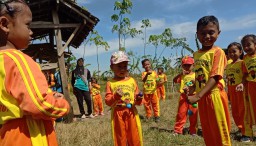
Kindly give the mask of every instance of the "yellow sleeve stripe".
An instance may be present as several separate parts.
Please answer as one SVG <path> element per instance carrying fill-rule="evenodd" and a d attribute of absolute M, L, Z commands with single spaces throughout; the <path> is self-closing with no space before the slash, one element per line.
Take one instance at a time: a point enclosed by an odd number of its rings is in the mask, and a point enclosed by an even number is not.
<path fill-rule="evenodd" d="M 16 64 L 18 68 L 18 69 L 20 72 L 25 84 L 26 88 L 27 89 L 30 96 L 32 100 L 38 109 L 42 112 L 49 116 L 55 117 L 59 117 L 59 116 L 46 111 L 45 109 L 40 106 L 32 92 L 32 91 L 29 85 L 28 81 L 22 68 L 19 62 L 16 57 L 11 54 L 12 53 L 7 52 L 3 52 L 11 58 L 13 59 L 13 60 Z"/>
<path fill-rule="evenodd" d="M 36 93 L 42 103 L 49 108 L 54 109 L 56 111 L 61 111 L 65 112 L 68 110 L 65 108 L 61 108 L 55 107 L 51 104 L 43 100 L 45 99 L 42 96 L 42 95 L 39 90 L 34 77 L 26 60 L 23 55 L 21 55 L 18 51 L 14 51 L 14 54 L 15 52 L 18 56 L 19 54 L 19 56 L 23 62 L 29 75 L 33 86 L 35 91 L 36 91 Z"/>

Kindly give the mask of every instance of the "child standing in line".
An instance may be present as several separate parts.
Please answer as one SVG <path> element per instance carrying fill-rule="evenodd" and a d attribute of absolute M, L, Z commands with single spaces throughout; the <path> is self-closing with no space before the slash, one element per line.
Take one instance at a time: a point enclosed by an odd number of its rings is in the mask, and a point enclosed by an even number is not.
<path fill-rule="evenodd" d="M 161 100 L 159 99 L 165 100 L 166 96 L 165 86 L 164 83 L 167 82 L 167 78 L 166 74 L 163 73 L 164 70 L 163 67 L 159 67 L 157 70 L 158 78 L 159 80 L 157 86 L 157 92 L 159 100 Z"/>
<path fill-rule="evenodd" d="M 236 87 L 243 86 L 242 83 L 243 75 L 242 70 L 243 56 L 243 52 L 241 44 L 237 43 L 238 42 L 233 42 L 227 47 L 228 51 L 228 55 L 231 60 L 232 58 L 232 63 L 228 64 L 225 71 L 226 73 L 227 83 L 229 95 L 231 106 L 232 114 L 234 121 L 236 125 L 243 134 L 244 132 L 244 125 L 243 127 L 245 109 L 244 102 L 244 90 L 238 91 Z"/>
<path fill-rule="evenodd" d="M 242 69 L 243 67 L 243 73 L 245 74 L 244 83 L 246 85 L 245 89 L 247 94 L 246 95 L 246 101 L 248 101 L 249 105 L 250 113 L 252 118 L 252 123 L 250 123 L 250 127 L 249 128 L 245 127 L 246 131 L 241 140 L 242 141 L 246 142 L 250 142 L 253 135 L 252 130 L 252 125 L 255 124 L 256 120 L 256 99 L 255 94 L 256 96 L 256 89 L 255 91 L 256 85 L 256 73 L 255 75 L 256 69 L 256 35 L 252 34 L 248 34 L 250 35 L 246 35 L 242 38 L 241 43 L 243 47 L 243 49 L 246 54 L 243 59 L 244 63 Z M 248 108 L 246 107 L 245 107 L 246 109 Z"/>
<path fill-rule="evenodd" d="M 198 39 L 202 45 L 202 48 L 195 52 L 194 55 L 195 64 L 196 94 L 188 97 L 189 102 L 194 103 L 198 101 L 199 112 L 203 135 L 206 146 L 223 146 L 221 145 L 229 146 L 231 145 L 230 136 L 230 120 L 228 108 L 228 100 L 227 95 L 224 89 L 225 84 L 223 78 L 224 68 L 226 67 L 227 61 L 224 51 L 220 48 L 214 45 L 220 33 L 219 24 L 218 19 L 214 16 L 207 16 L 200 18 L 197 24 L 197 32 L 196 32 Z"/>
<path fill-rule="evenodd" d="M 100 92 L 100 86 L 97 82 L 97 80 L 94 76 L 93 78 L 92 76 L 91 81 L 92 86 L 91 93 L 93 101 L 94 116 L 103 115 L 104 115 L 103 111 L 103 107 L 102 98 Z"/>
<path fill-rule="evenodd" d="M 106 87 L 105 103 L 109 106 L 111 106 L 112 111 L 111 114 L 112 135 L 114 142 L 114 146 L 143 146 L 142 132 L 140 120 L 137 109 L 136 109 L 135 105 L 142 105 L 142 96 L 139 92 L 137 84 L 135 80 L 131 77 L 127 77 L 128 68 L 128 64 L 129 60 L 127 55 L 122 51 L 118 51 L 113 53 L 110 60 L 111 64 L 110 67 L 114 74 L 114 78 L 107 82 Z"/>
<path fill-rule="evenodd" d="M 31 39 L 32 32 L 29 26 L 32 21 L 32 14 L 27 4 L 23 0 L 0 2 L 0 71 L 0 124 L 2 127 L 0 130 L 0 146 L 17 146 L 21 145 L 28 146 L 37 146 L 41 145 L 54 146 L 58 146 L 53 124 L 54 120 L 63 116 L 69 112 L 69 105 L 61 93 L 52 92 L 49 88 L 45 77 L 37 63 L 30 57 L 20 51 L 22 49 L 27 48 Z"/>
<path fill-rule="evenodd" d="M 196 93 L 187 93 L 187 86 L 193 86 L 193 85 L 195 82 L 195 74 L 192 70 L 193 68 L 194 60 L 192 57 L 186 56 L 182 59 L 182 64 L 183 72 L 174 77 L 173 82 L 176 83 L 180 83 L 180 96 L 177 114 L 176 116 L 176 120 L 174 128 L 174 135 L 182 134 L 185 123 L 186 123 L 187 117 L 188 114 L 189 114 L 193 114 L 189 116 L 190 125 L 189 130 L 191 135 L 196 135 L 197 131 L 197 115 L 198 117 L 197 107 L 193 107 L 192 105 L 188 103 L 187 95 L 193 95 Z M 188 113 L 189 110 L 193 113 Z M 187 85 L 190 84 L 192 85 Z"/>
<path fill-rule="evenodd" d="M 143 88 L 144 86 L 144 91 L 143 89 L 144 95 L 144 105 L 146 112 L 146 118 L 148 121 L 151 117 L 151 105 L 154 113 L 154 118 L 155 122 L 159 122 L 160 120 L 160 113 L 159 102 L 157 94 L 157 81 L 156 81 L 158 77 L 156 72 L 151 70 L 151 64 L 149 60 L 148 59 L 144 59 L 142 62 L 142 65 L 145 70 L 146 71 L 142 72 L 142 80 L 144 83 Z"/>

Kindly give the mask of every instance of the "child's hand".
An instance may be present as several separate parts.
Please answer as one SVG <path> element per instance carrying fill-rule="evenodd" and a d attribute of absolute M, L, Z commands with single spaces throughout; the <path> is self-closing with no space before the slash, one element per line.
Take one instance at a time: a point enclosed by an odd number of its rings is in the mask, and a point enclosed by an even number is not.
<path fill-rule="evenodd" d="M 119 88 L 116 90 L 116 94 L 117 94 L 122 97 L 124 93 L 123 92 L 121 88 Z"/>
<path fill-rule="evenodd" d="M 244 87 L 242 83 L 241 83 L 237 85 L 236 88 L 236 92 L 241 91 L 245 90 L 244 89 Z"/>
<path fill-rule="evenodd" d="M 187 86 L 186 85 L 183 89 L 184 93 L 187 94 L 189 93 L 189 87 Z"/>
<path fill-rule="evenodd" d="M 143 93 L 142 92 L 138 92 L 140 93 L 136 95 L 136 100 L 140 100 L 143 99 Z"/>
<path fill-rule="evenodd" d="M 195 95 L 189 96 L 188 97 L 188 102 L 192 104 L 197 102 L 200 98 L 196 93 Z"/>
<path fill-rule="evenodd" d="M 52 95 L 56 98 L 64 98 L 64 95 L 60 93 L 57 92 Z"/>
<path fill-rule="evenodd" d="M 152 74 L 152 70 L 151 70 L 147 72 L 148 75 Z"/>

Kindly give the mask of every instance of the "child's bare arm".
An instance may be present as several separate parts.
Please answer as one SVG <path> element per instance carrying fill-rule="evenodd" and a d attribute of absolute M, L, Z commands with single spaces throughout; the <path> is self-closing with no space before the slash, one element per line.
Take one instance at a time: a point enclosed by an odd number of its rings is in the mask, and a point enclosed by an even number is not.
<path fill-rule="evenodd" d="M 180 83 L 180 79 L 183 74 L 183 73 L 184 72 L 180 73 L 173 78 L 173 83 Z"/>
<path fill-rule="evenodd" d="M 149 75 L 153 72 L 152 71 L 148 71 L 146 75 L 145 74 L 145 78 L 144 76 L 142 80 L 144 83 L 147 79 L 148 75 Z"/>

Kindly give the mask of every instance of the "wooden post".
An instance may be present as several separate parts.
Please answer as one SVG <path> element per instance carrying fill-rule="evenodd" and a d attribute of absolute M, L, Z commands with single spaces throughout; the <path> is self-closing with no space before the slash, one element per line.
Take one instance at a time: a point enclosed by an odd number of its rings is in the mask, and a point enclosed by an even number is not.
<path fill-rule="evenodd" d="M 71 102 L 73 101 L 70 98 L 68 87 L 68 84 L 65 66 L 64 53 L 63 53 L 59 56 L 58 57 L 58 61 L 60 72 L 62 84 L 62 87 L 65 98 L 66 98 L 70 105 L 70 111 L 66 118 L 66 122 L 70 123 L 71 122 L 73 121 L 73 116 L 74 116 L 73 112 L 73 108 Z M 57 55 L 61 51 L 63 46 L 62 45 L 62 39 L 61 30 L 62 29 L 58 28 L 54 30 L 56 42 L 57 50 Z M 55 24 L 59 24 L 59 19 L 57 11 L 54 9 L 52 10 L 53 22 Z"/>

